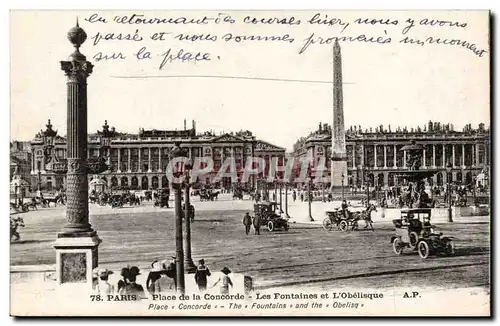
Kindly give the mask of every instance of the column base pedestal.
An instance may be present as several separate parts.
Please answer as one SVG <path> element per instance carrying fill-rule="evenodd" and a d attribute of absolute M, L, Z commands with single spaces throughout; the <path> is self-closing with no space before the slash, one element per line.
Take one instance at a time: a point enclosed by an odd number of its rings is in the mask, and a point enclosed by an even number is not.
<path fill-rule="evenodd" d="M 193 274 L 196 272 L 197 268 L 192 259 L 185 259 L 184 261 L 184 265 L 185 273 L 188 274 Z"/>
<path fill-rule="evenodd" d="M 58 237 L 53 246 L 56 250 L 56 267 L 57 285 L 65 287 L 76 287 L 92 289 L 93 281 L 92 279 L 93 269 L 98 266 L 98 247 L 102 240 L 98 237 L 96 231 L 91 232 L 86 232 L 76 233 L 64 232 L 57 234 Z"/>

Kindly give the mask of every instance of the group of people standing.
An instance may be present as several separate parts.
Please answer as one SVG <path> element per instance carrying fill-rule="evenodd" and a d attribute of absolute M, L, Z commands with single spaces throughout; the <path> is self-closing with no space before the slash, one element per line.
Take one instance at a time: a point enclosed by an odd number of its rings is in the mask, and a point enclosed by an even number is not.
<path fill-rule="evenodd" d="M 137 300 L 145 298 L 145 293 L 143 288 L 140 284 L 136 283 L 137 279 L 137 276 L 141 275 L 140 270 L 137 266 L 129 267 L 123 268 L 122 267 L 121 274 L 122 279 L 119 280 L 116 287 L 109 282 L 109 276 L 113 274 L 113 272 L 106 269 L 96 269 L 93 274 L 94 288 L 96 292 L 102 295 L 110 295 L 117 294 L 134 295 Z"/>
<path fill-rule="evenodd" d="M 254 227 L 254 234 L 256 235 L 260 235 L 260 233 L 261 217 L 257 214 L 253 217 L 250 216 L 249 212 L 246 212 L 243 219 L 243 224 L 245 227 L 245 231 L 246 235 L 248 235 L 251 229 L 252 224 Z"/>
<path fill-rule="evenodd" d="M 135 300 L 139 300 L 147 298 L 145 289 L 142 285 L 137 283 L 137 276 L 141 275 L 140 269 L 136 266 L 122 268 L 121 273 L 121 277 L 116 286 L 109 282 L 109 277 L 114 272 L 106 269 L 96 269 L 93 274 L 94 282 L 94 290 L 101 295 L 112 295 L 116 294 L 135 295 Z M 177 290 L 176 269 L 176 261 L 174 256 L 170 262 L 155 260 L 151 265 L 151 269 L 147 277 L 146 284 L 147 293 L 151 295 L 170 292 L 174 292 Z M 195 273 L 194 274 L 194 279 L 200 292 L 206 292 L 209 281 L 208 281 L 212 274 L 206 265 L 204 259 L 200 259 Z M 210 288 L 220 285 L 220 294 L 228 294 L 233 286 L 233 283 L 229 275 L 231 271 L 227 266 L 221 270 L 222 274 L 213 284 Z"/>

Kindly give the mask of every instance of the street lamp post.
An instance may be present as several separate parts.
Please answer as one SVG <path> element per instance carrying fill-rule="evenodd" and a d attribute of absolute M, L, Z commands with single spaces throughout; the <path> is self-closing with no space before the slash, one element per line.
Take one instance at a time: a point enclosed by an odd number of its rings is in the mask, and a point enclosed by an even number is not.
<path fill-rule="evenodd" d="M 473 205 L 477 207 L 478 206 L 476 198 L 476 190 L 475 192 L 476 182 L 477 178 L 473 176 L 472 179 L 472 185 L 473 201 Z M 472 176 L 472 171 L 471 174 Z"/>
<path fill-rule="evenodd" d="M 184 258 L 183 243 L 182 222 L 181 191 L 182 185 L 177 178 L 181 176 L 182 172 L 179 172 L 177 168 L 173 166 L 174 174 L 174 179 L 172 183 L 174 190 L 175 216 L 175 221 L 176 231 L 175 235 L 176 251 L 176 278 L 177 290 L 182 294 L 186 293 L 185 292 Z M 180 143 L 176 141 L 175 145 L 170 154 L 172 160 L 179 157 L 186 157 L 185 153 L 180 147 Z"/>
<path fill-rule="evenodd" d="M 184 193 L 185 199 L 185 203 L 184 216 L 186 225 L 184 238 L 185 258 L 184 263 L 185 267 L 185 271 L 189 274 L 195 273 L 196 269 L 197 269 L 193 262 L 191 255 L 191 228 L 190 207 L 190 171 L 193 167 L 189 164 L 185 164 L 185 195 Z"/>
<path fill-rule="evenodd" d="M 16 183 L 15 188 L 15 204 L 17 207 L 18 203 L 18 186 Z"/>
<path fill-rule="evenodd" d="M 447 166 L 446 164 L 447 180 L 447 185 L 448 205 L 448 222 L 453 222 L 452 213 L 452 209 L 451 190 L 451 174 L 453 166 L 448 160 Z"/>
<path fill-rule="evenodd" d="M 341 174 L 341 185 L 342 197 L 342 201 L 344 201 L 344 176 L 345 176 L 343 172 Z"/>
<path fill-rule="evenodd" d="M 312 202 L 311 189 L 312 177 L 310 172 L 309 175 L 307 186 L 307 193 L 308 199 L 307 197 L 308 203 L 308 217 L 310 221 L 314 221 L 313 217 L 312 216 L 312 206 L 311 208 Z"/>
<path fill-rule="evenodd" d="M 369 206 L 370 198 L 370 185 L 368 176 L 367 175 L 365 182 L 365 183 L 367 190 L 367 204 L 366 202 L 367 207 Z"/>
<path fill-rule="evenodd" d="M 282 184 L 280 181 L 279 188 L 279 200 L 280 214 L 283 213 L 282 200 Z"/>
<path fill-rule="evenodd" d="M 285 189 L 285 216 L 286 218 L 290 218 L 290 217 L 288 213 L 288 184 L 286 181 L 284 185 Z"/>
<path fill-rule="evenodd" d="M 41 190 L 41 172 L 42 171 L 38 170 L 38 191 L 40 194 Z"/>

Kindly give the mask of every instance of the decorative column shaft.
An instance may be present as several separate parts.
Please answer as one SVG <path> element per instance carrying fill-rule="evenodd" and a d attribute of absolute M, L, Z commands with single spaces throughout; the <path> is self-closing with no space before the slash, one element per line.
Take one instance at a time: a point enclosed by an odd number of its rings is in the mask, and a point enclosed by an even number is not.
<path fill-rule="evenodd" d="M 387 162 L 386 164 L 387 160 L 387 154 L 386 145 L 384 145 L 384 168 L 388 167 L 387 166 Z"/>
<path fill-rule="evenodd" d="M 118 156 L 118 171 L 120 174 L 122 166 L 121 165 L 121 148 L 117 148 Z"/>
<path fill-rule="evenodd" d="M 424 148 L 423 151 L 423 157 L 422 161 L 423 159 L 422 166 L 425 167 L 426 167 L 426 148 Z"/>
<path fill-rule="evenodd" d="M 127 165 L 127 170 L 130 174 L 131 170 L 131 149 L 129 146 L 128 151 L 128 157 L 127 155 L 128 161 Z"/>
<path fill-rule="evenodd" d="M 394 145 L 393 161 L 393 167 L 396 168 L 397 168 L 397 147 L 398 146 Z"/>
<path fill-rule="evenodd" d="M 374 168 L 377 168 L 378 167 L 377 160 L 377 145 L 375 144 L 373 145 L 374 149 Z"/>
<path fill-rule="evenodd" d="M 462 144 L 462 166 L 465 167 L 465 144 Z"/>
<path fill-rule="evenodd" d="M 61 67 L 68 78 L 67 85 L 67 160 L 68 164 L 67 181 L 67 189 L 66 218 L 68 223 L 65 227 L 66 233 L 85 232 L 91 232 L 93 231 L 89 223 L 88 210 L 88 189 L 87 166 L 87 77 L 91 74 L 93 66 L 90 62 L 86 61 L 84 56 L 77 49 L 70 57 L 71 61 L 61 61 Z"/>
<path fill-rule="evenodd" d="M 151 158 L 151 148 L 148 148 L 148 171 L 146 172 L 152 172 L 152 168 L 151 163 L 152 165 Z"/>
<path fill-rule="evenodd" d="M 432 145 L 433 155 L 433 160 L 432 163 L 433 161 L 432 165 L 434 169 L 436 166 L 436 146 L 434 145 Z"/>
<path fill-rule="evenodd" d="M 443 159 L 443 163 L 442 166 L 445 167 L 446 167 L 446 151 L 445 144 L 442 144 L 443 153 L 442 155 Z"/>
<path fill-rule="evenodd" d="M 161 149 L 159 146 L 158 151 L 158 172 L 162 172 L 162 166 L 161 153 Z"/>
<path fill-rule="evenodd" d="M 190 273 L 195 273 L 197 269 L 193 262 L 191 255 L 191 230 L 190 201 L 190 180 L 189 169 L 186 173 L 186 182 L 185 191 L 184 198 L 185 196 L 184 217 L 186 226 L 184 230 L 184 238 L 183 236 L 184 244 L 184 251 L 185 249 L 184 262 L 185 272 Z"/>
<path fill-rule="evenodd" d="M 455 144 L 452 144 L 452 164 L 454 168 L 456 166 L 455 161 Z"/>
<path fill-rule="evenodd" d="M 142 164 L 141 160 L 142 152 L 142 148 L 138 148 L 138 167 L 137 171 L 140 172 L 142 172 Z"/>

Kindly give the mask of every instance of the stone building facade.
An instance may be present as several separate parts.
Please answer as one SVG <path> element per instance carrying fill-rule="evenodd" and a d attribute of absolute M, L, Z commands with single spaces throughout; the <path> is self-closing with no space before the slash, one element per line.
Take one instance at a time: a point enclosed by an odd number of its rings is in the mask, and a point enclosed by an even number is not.
<path fill-rule="evenodd" d="M 348 170 L 345 176 L 345 185 L 360 185 L 367 182 L 371 186 L 392 186 L 399 183 L 397 179 L 397 173 L 407 169 L 405 156 L 401 148 L 413 140 L 425 147 L 422 162 L 421 169 L 434 169 L 439 170 L 432 179 L 428 180 L 428 184 L 440 186 L 447 182 L 446 163 L 451 162 L 453 166 L 451 177 L 453 182 L 464 184 L 472 183 L 473 178 L 489 167 L 490 161 L 490 131 L 482 123 L 475 129 L 470 125 L 465 126 L 461 131 L 455 131 L 452 124 L 444 124 L 430 121 L 423 128 L 419 127 L 415 128 L 399 127 L 392 131 L 389 125 L 387 129 L 382 126 L 363 130 L 360 126 L 350 127 L 346 132 L 347 162 Z M 331 127 L 327 124 L 320 124 L 318 129 L 307 136 L 299 139 L 294 145 L 293 156 L 297 158 L 307 156 L 313 160 L 317 160 L 321 157 L 325 157 L 327 162 L 325 173 L 330 174 L 329 159 L 331 155 Z"/>
<path fill-rule="evenodd" d="M 232 156 L 235 160 L 238 179 L 243 175 L 243 170 L 249 157 L 261 157 L 271 162 L 272 157 L 278 157 L 280 162 L 284 162 L 285 149 L 258 139 L 249 131 L 234 132 L 217 135 L 212 132 L 197 133 L 194 120 L 191 128 L 187 129 L 184 122 L 184 130 L 148 130 L 140 129 L 137 134 L 121 133 L 110 127 L 106 120 L 102 130 L 88 135 L 88 158 L 94 160 L 101 156 L 106 158 L 109 170 L 97 175 L 90 175 L 88 180 L 98 177 L 107 182 L 108 186 L 117 189 L 124 188 L 141 190 L 162 188 L 169 187 L 166 175 L 166 167 L 169 162 L 169 152 L 174 146 L 175 142 L 180 142 L 182 148 L 187 148 L 189 158 L 193 160 L 197 157 L 209 157 L 213 159 L 214 165 L 214 171 L 197 181 L 202 184 L 208 184 L 212 182 L 226 158 Z M 49 120 L 45 131 L 39 132 L 31 143 L 31 150 L 34 158 L 31 168 L 31 174 L 34 180 L 40 177 L 41 189 L 46 190 L 65 188 L 65 176 L 62 172 L 66 163 L 66 139 L 60 136 L 53 130 Z M 226 176 L 215 186 L 230 188 L 233 180 Z M 255 183 L 254 178 L 250 178 L 250 182 Z"/>

